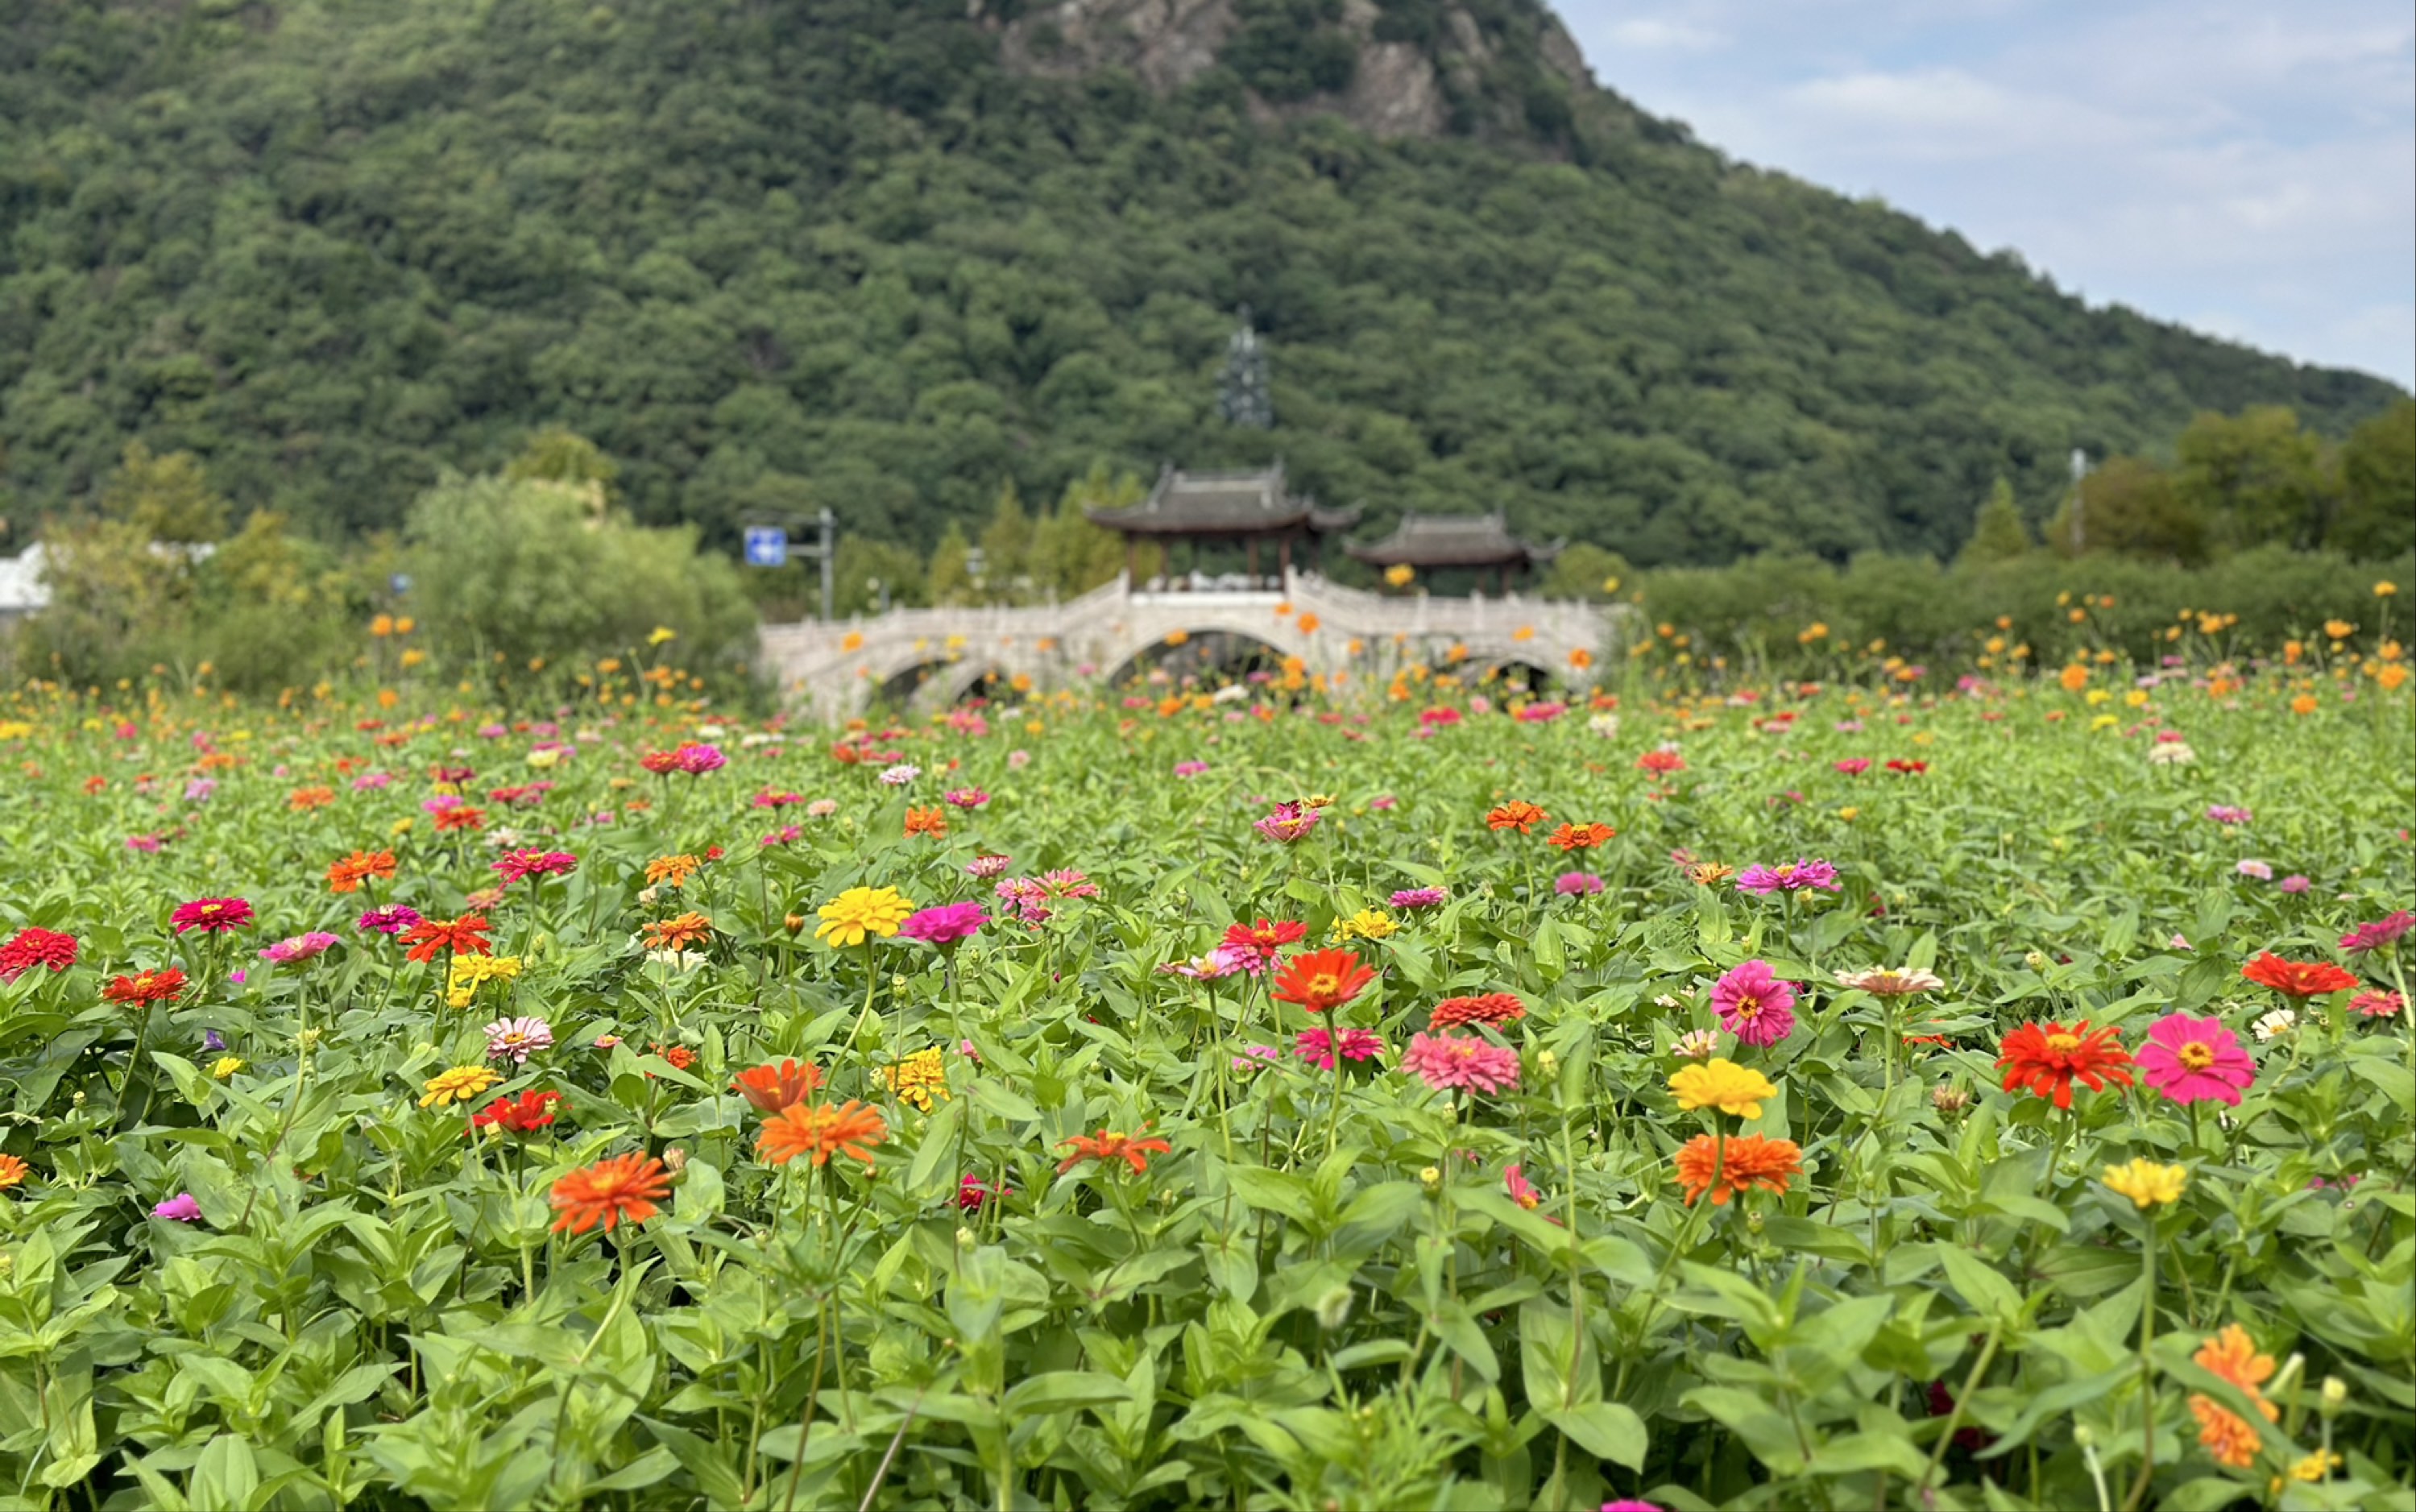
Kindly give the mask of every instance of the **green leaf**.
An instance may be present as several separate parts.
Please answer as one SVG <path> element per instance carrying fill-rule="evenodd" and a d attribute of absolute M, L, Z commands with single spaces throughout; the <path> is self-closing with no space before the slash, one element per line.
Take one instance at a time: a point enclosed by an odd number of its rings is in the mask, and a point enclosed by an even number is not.
<path fill-rule="evenodd" d="M 1132 1388 L 1123 1380 L 1102 1372 L 1070 1370 L 1048 1372 L 1025 1379 L 1007 1391 L 1000 1406 L 1010 1420 L 1024 1415 L 1122 1404 L 1131 1399 Z"/>
<path fill-rule="evenodd" d="M 1641 1471 L 1648 1446 L 1648 1433 L 1642 1419 L 1625 1405 L 1596 1400 L 1570 1407 L 1543 1411 L 1545 1419 L 1584 1450 L 1601 1459 L 1608 1459 L 1634 1471 Z"/>

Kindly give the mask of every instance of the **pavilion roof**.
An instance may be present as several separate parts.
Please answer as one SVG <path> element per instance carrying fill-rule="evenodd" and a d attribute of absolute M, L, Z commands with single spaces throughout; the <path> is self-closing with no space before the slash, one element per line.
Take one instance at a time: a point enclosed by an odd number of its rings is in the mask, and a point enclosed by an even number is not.
<path fill-rule="evenodd" d="M 1553 559 L 1566 543 L 1563 539 L 1539 545 L 1513 536 L 1508 529 L 1504 512 L 1475 515 L 1405 514 L 1390 535 L 1372 543 L 1346 545 L 1350 556 L 1378 566 L 1406 565 L 1418 567 L 1538 566 Z"/>
<path fill-rule="evenodd" d="M 1085 510 L 1087 518 L 1102 527 L 1135 535 L 1251 536 L 1302 531 L 1338 532 L 1357 523 L 1359 509 L 1327 509 L 1288 491 L 1282 463 L 1262 471 L 1186 472 L 1165 466 L 1147 498 L 1133 506 Z"/>

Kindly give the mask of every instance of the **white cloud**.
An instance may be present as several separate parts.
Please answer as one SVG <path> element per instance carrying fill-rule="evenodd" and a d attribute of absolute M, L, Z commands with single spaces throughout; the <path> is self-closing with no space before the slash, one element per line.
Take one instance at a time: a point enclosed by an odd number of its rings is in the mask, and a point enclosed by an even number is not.
<path fill-rule="evenodd" d="M 2013 246 L 2063 285 L 2314 361 L 2357 366 L 2409 383 L 2416 364 L 2416 12 L 2363 0 L 1563 0 L 1562 11 L 1605 83 L 1733 154 L 1852 192 L 1869 192 L 1986 247 Z M 1645 37 L 1722 38 L 1726 45 L 1644 44 Z"/>

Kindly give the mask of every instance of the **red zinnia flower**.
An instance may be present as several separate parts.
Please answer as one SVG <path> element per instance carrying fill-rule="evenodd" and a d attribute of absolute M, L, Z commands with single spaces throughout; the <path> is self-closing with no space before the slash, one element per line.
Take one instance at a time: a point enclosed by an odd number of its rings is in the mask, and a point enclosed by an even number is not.
<path fill-rule="evenodd" d="M 1294 921 L 1271 921 L 1261 917 L 1255 924 L 1235 923 L 1228 927 L 1222 941 L 1223 945 L 1235 952 L 1246 956 L 1248 968 L 1255 971 L 1263 967 L 1282 946 L 1299 942 L 1306 937 L 1306 925 Z"/>
<path fill-rule="evenodd" d="M 109 1001 L 129 1005 L 143 1005 L 174 1000 L 187 985 L 186 975 L 176 967 L 167 967 L 153 971 L 145 971 L 130 975 L 116 975 L 105 990 L 102 995 Z"/>
<path fill-rule="evenodd" d="M 499 1097 L 485 1109 L 473 1113 L 471 1123 L 476 1129 L 499 1126 L 508 1132 L 525 1134 L 550 1125 L 555 1120 L 556 1105 L 567 1105 L 562 1095 L 556 1091 L 530 1089 L 514 1097 Z"/>
<path fill-rule="evenodd" d="M 1547 840 L 1548 845 L 1566 852 L 1596 847 L 1605 843 L 1617 833 L 1612 826 L 1602 823 L 1577 824 L 1563 823 Z"/>
<path fill-rule="evenodd" d="M 2327 962 L 2292 962 L 2264 951 L 2241 972 L 2245 978 L 2293 998 L 2303 999 L 2354 988 L 2360 981 L 2353 974 Z"/>
<path fill-rule="evenodd" d="M 483 828 L 485 817 L 484 810 L 471 806 L 461 805 L 437 810 L 434 816 L 435 829 L 441 833 L 461 830 L 477 831 Z"/>
<path fill-rule="evenodd" d="M 1321 1013 L 1352 1000 L 1377 974 L 1350 951 L 1328 949 L 1295 954 L 1284 961 L 1276 977 L 1272 995 L 1278 1001 L 1292 1003 L 1312 1013 Z"/>
<path fill-rule="evenodd" d="M 491 927 L 484 915 L 471 915 L 450 920 L 423 920 L 402 934 L 400 941 L 412 948 L 406 953 L 409 960 L 422 962 L 432 960 L 439 951 L 449 948 L 456 955 L 488 956 L 493 953 L 486 936 Z"/>
<path fill-rule="evenodd" d="M 78 942 L 74 936 L 29 926 L 0 947 L 0 984 L 12 984 L 25 973 L 37 966 L 46 966 L 53 972 L 63 971 L 73 964 L 77 957 Z"/>
<path fill-rule="evenodd" d="M 2052 1099 L 2058 1109 L 2070 1109 L 2073 1081 L 2076 1079 L 2093 1091 L 2102 1091 L 2107 1082 L 2127 1087 L 2133 1083 L 2131 1053 L 2119 1043 L 2119 1030 L 2108 1026 L 2091 1033 L 2086 1020 L 2070 1028 L 2059 1022 L 2023 1024 L 2004 1036 L 1995 1065 L 2006 1067 L 2002 1087 L 2010 1092 L 2023 1087 Z"/>
<path fill-rule="evenodd" d="M 666 775 L 679 769 L 679 761 L 675 752 L 666 751 L 652 751 L 644 754 L 641 759 L 641 766 L 648 772 L 657 775 Z"/>
<path fill-rule="evenodd" d="M 1685 769 L 1685 764 L 1676 752 L 1654 748 L 1640 754 L 1636 764 L 1638 769 L 1660 775 L 1666 775 Z"/>
<path fill-rule="evenodd" d="M 1524 1018 L 1526 1011 L 1523 1002 L 1513 993 L 1499 992 L 1472 996 L 1449 998 L 1438 1004 L 1430 1018 L 1429 1030 L 1437 1032 L 1470 1023 L 1496 1025 Z"/>

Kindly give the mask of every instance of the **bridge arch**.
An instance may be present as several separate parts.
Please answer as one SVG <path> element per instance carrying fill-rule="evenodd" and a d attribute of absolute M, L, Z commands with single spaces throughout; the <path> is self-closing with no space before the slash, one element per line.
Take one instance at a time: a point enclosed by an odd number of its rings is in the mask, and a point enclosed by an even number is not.
<path fill-rule="evenodd" d="M 1169 673 L 1177 686 L 1189 679 L 1201 683 L 1244 681 L 1253 672 L 1279 673 L 1287 658 L 1305 658 L 1306 647 L 1285 644 L 1294 637 L 1263 625 L 1246 629 L 1236 625 L 1212 623 L 1176 629 L 1124 650 L 1110 670 L 1107 686 L 1122 689 L 1157 669 Z"/>

